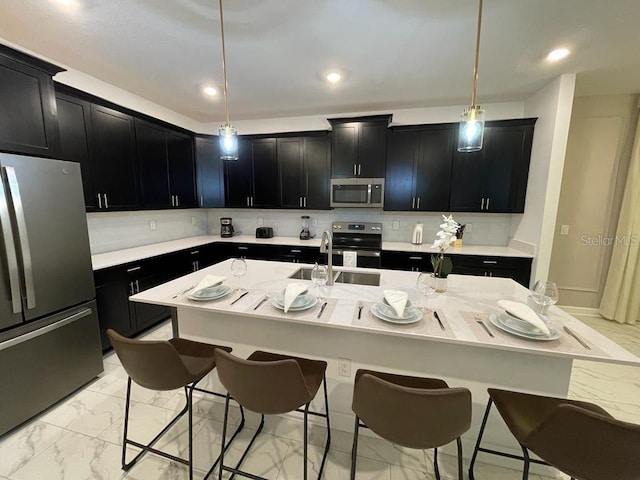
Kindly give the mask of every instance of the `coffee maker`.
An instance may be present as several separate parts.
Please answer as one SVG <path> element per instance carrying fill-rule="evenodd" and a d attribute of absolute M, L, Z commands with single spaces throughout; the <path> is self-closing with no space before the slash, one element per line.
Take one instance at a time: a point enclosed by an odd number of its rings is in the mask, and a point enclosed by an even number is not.
<path fill-rule="evenodd" d="M 221 237 L 225 238 L 232 237 L 234 233 L 234 228 L 232 224 L 232 218 L 228 217 L 222 217 L 220 218 L 221 228 Z"/>

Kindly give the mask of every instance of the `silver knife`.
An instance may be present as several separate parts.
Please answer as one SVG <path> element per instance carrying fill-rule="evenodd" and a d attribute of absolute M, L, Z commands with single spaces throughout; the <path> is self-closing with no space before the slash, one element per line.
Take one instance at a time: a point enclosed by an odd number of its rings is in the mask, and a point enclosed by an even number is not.
<path fill-rule="evenodd" d="M 323 312 L 327 305 L 327 302 L 324 302 L 321 307 L 319 313 L 317 314 L 317 318 L 320 318 Z"/>
<path fill-rule="evenodd" d="M 249 291 L 248 290 L 243 293 L 237 298 L 230 303 L 230 305 L 232 305 L 239 301 L 241 299 L 249 293 Z"/>
<path fill-rule="evenodd" d="M 436 311 L 434 309 L 433 314 L 434 316 L 438 322 L 442 330 L 445 330 L 445 328 L 438 315 Z"/>
<path fill-rule="evenodd" d="M 587 344 L 571 330 L 567 327 L 563 326 L 564 331 L 571 336 L 576 340 L 585 348 L 589 350 L 591 350 L 591 349 L 588 344 Z"/>
<path fill-rule="evenodd" d="M 265 295 L 258 303 L 253 309 L 253 310 L 257 310 L 267 299 L 268 297 Z"/>

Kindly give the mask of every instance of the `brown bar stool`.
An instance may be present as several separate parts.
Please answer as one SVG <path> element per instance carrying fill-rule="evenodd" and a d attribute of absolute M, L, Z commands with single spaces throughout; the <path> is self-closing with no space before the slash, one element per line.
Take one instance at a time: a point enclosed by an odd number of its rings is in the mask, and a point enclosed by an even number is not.
<path fill-rule="evenodd" d="M 114 349 L 128 375 L 125 409 L 122 461 L 122 469 L 127 472 L 147 451 L 189 466 L 189 478 L 193 479 L 193 452 L 192 399 L 194 390 L 225 398 L 222 394 L 198 388 L 196 384 L 216 367 L 214 354 L 218 350 L 231 351 L 231 348 L 202 343 L 179 338 L 174 338 L 167 341 L 145 341 L 129 339 L 121 335 L 109 328 L 107 332 Z M 146 445 L 127 438 L 131 387 L 132 380 L 144 388 L 161 391 L 185 388 L 186 406 Z M 186 413 L 188 413 L 189 423 L 189 456 L 187 460 L 153 448 L 153 445 Z M 130 462 L 126 463 L 126 450 L 128 444 L 143 449 Z M 224 447 L 225 451 L 244 425 L 244 413 L 241 406 L 242 420 L 228 444 Z"/>
<path fill-rule="evenodd" d="M 457 444 L 459 480 L 463 478 L 461 435 L 469 429 L 471 420 L 471 392 L 465 388 L 449 388 L 445 381 L 438 379 L 407 376 L 360 369 L 356 372 L 352 408 L 356 415 L 352 455 L 351 478 L 355 480 L 359 427 L 369 428 L 384 439 L 408 448 L 421 449 L 434 448 L 434 467 L 436 478 L 440 479 L 437 457 L 437 448 L 455 440 Z"/>
<path fill-rule="evenodd" d="M 592 403 L 497 389 L 488 389 L 489 399 L 469 469 L 469 480 L 474 480 L 473 468 L 478 452 L 483 452 L 524 461 L 523 480 L 527 480 L 530 462 L 552 466 L 574 479 L 587 480 L 640 480 L 640 426 L 616 420 L 602 408 Z M 492 403 L 494 403 L 499 413 L 509 429 L 521 446 L 523 456 L 482 448 L 480 445 Z M 530 459 L 529 451 L 534 453 L 544 460 Z"/>
<path fill-rule="evenodd" d="M 229 399 L 232 398 L 246 408 L 261 415 L 260 425 L 235 468 L 224 465 L 224 449 L 221 450 L 219 478 L 222 479 L 223 471 L 227 471 L 254 479 L 264 478 L 240 470 L 241 465 L 263 427 L 265 414 L 280 414 L 296 411 L 304 412 L 304 455 L 303 478 L 307 480 L 307 435 L 309 414 L 326 418 L 327 432 L 327 440 L 318 478 L 321 478 L 331 440 L 327 389 L 325 373 L 327 362 L 260 351 L 253 352 L 246 361 L 218 348 L 215 355 L 219 378 L 228 392 L 225 408 L 222 443 L 224 445 L 228 417 Z M 324 386 L 325 413 L 314 412 L 309 410 L 310 403 L 316 394 L 322 382 Z"/>

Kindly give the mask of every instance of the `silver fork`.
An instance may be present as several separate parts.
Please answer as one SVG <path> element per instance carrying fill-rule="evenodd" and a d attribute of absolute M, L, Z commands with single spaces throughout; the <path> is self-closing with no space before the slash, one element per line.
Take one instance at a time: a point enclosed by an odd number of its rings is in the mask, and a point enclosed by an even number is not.
<path fill-rule="evenodd" d="M 475 314 L 475 318 L 477 323 L 481 324 L 489 336 L 493 338 L 494 336 L 493 334 L 484 322 L 479 314 Z"/>

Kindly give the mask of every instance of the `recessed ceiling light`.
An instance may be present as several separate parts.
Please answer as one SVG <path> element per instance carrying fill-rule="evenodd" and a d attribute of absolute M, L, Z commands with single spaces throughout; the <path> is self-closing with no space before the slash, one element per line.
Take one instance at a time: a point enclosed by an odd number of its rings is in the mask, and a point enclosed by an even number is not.
<path fill-rule="evenodd" d="M 342 78 L 340 74 L 336 72 L 330 72 L 326 77 L 327 80 L 331 83 L 335 83 L 341 80 L 341 78 Z"/>
<path fill-rule="evenodd" d="M 217 94 L 217 89 L 211 86 L 207 86 L 203 88 L 203 91 L 206 95 L 213 96 Z"/>
<path fill-rule="evenodd" d="M 556 61 L 561 59 L 564 58 L 569 55 L 570 51 L 566 48 L 559 48 L 550 52 L 547 57 L 547 60 L 552 61 Z"/>

